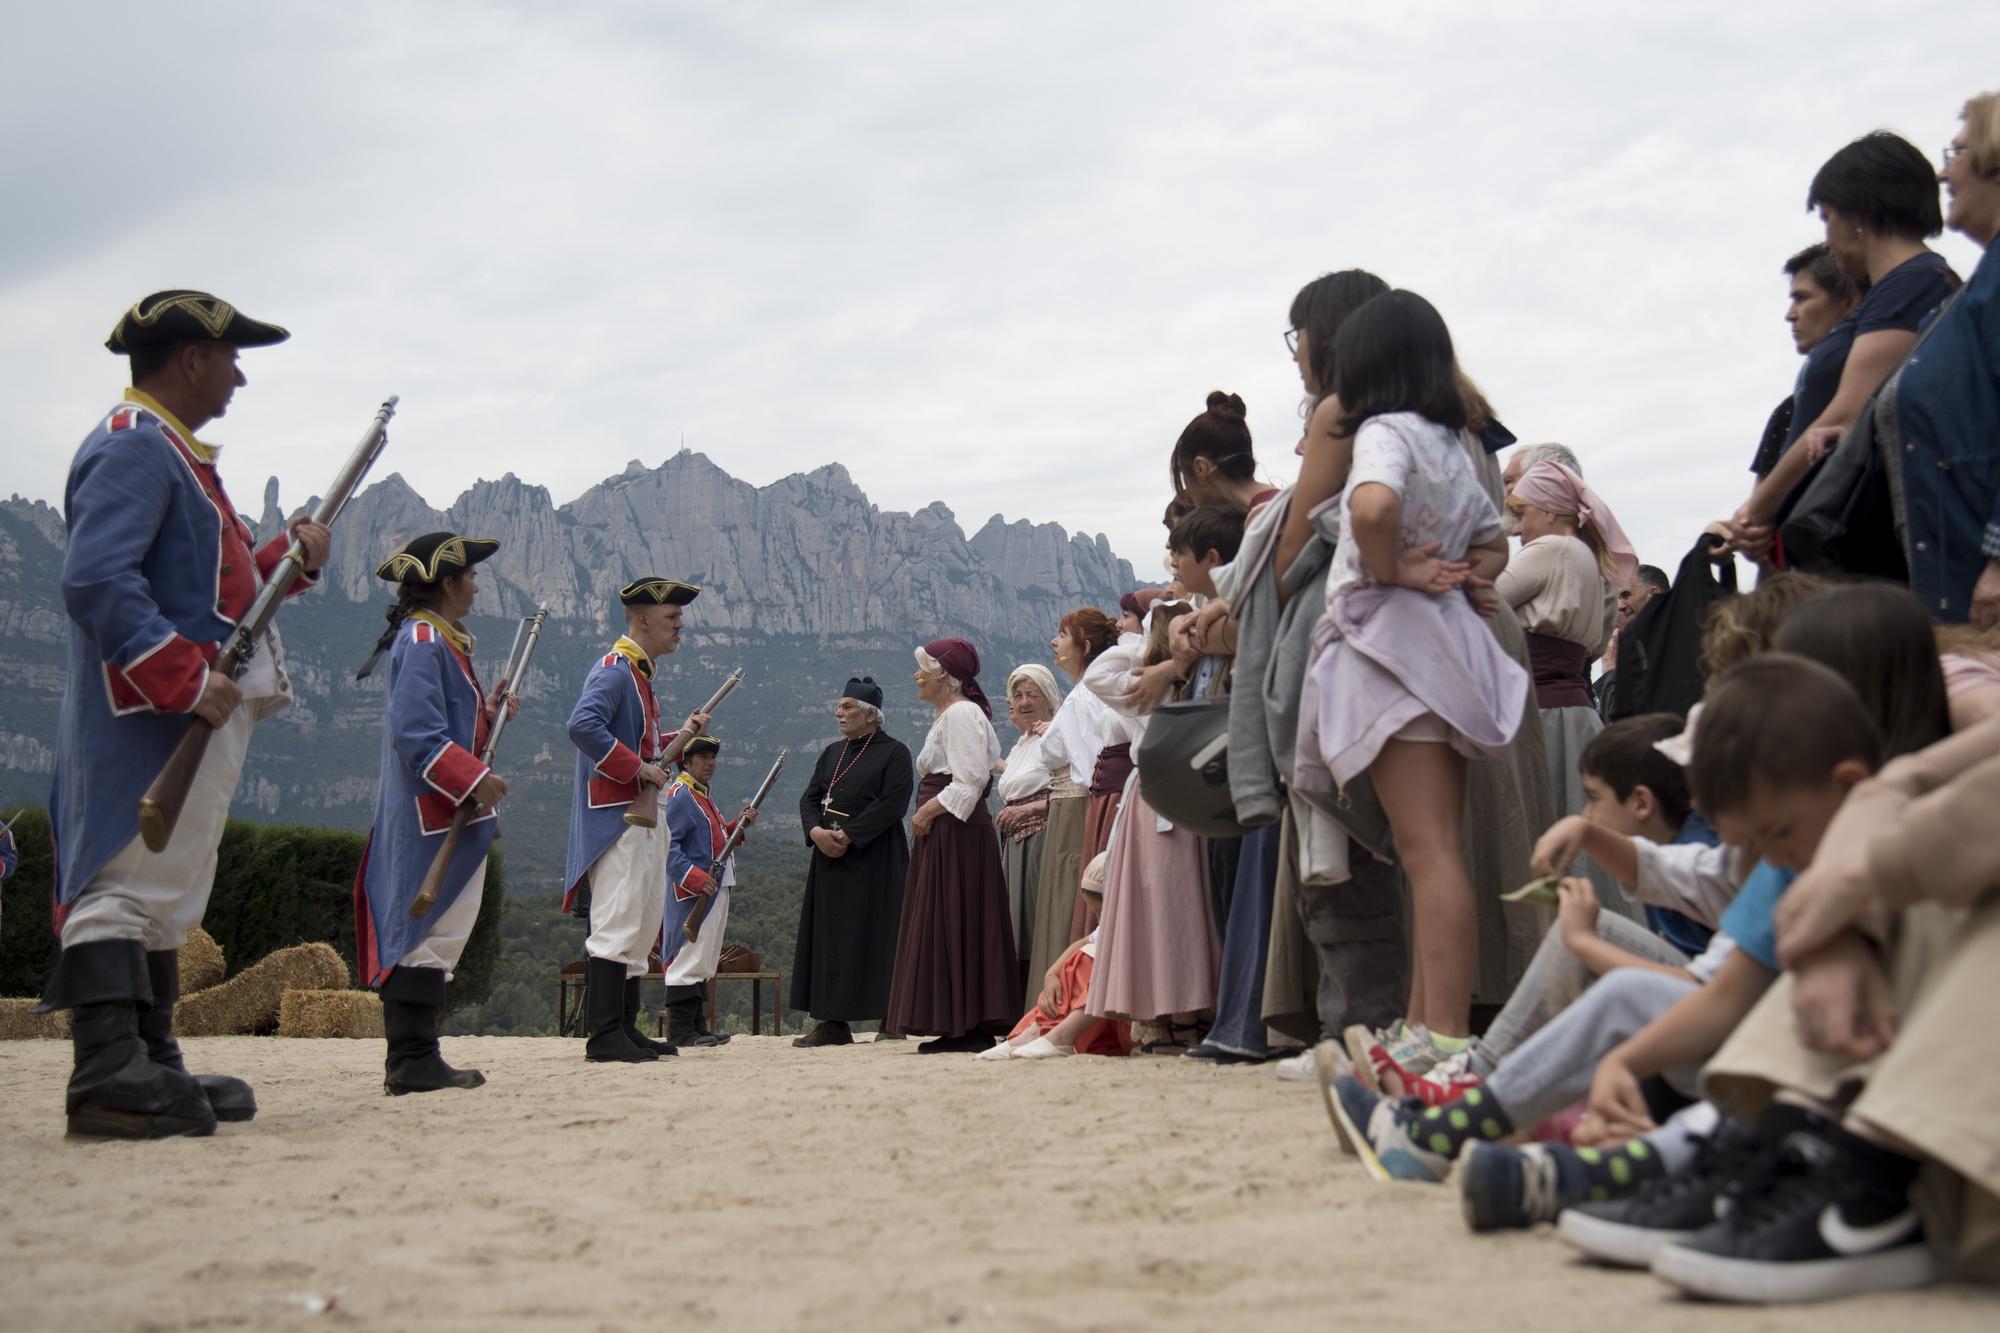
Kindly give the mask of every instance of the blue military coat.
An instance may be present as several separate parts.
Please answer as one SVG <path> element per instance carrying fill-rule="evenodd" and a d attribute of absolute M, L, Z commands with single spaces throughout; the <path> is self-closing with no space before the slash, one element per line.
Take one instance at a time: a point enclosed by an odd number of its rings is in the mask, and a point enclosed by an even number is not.
<path fill-rule="evenodd" d="M 57 929 L 76 896 L 137 833 L 137 805 L 186 732 L 212 660 L 290 545 L 282 533 L 253 554 L 251 530 L 227 497 L 209 451 L 146 395 L 134 389 L 86 438 L 71 464 L 64 500 L 68 529 L 61 588 L 71 624 L 50 804 L 56 848 L 55 887 Z"/>
<path fill-rule="evenodd" d="M 572 909 L 578 887 L 599 857 L 627 830 L 622 816 L 639 794 L 638 772 L 642 762 L 650 762 L 660 753 L 659 709 L 653 688 L 651 661 L 631 638 L 621 637 L 610 651 L 593 665 L 568 724 L 568 733 L 578 752 L 573 789 L 572 814 L 566 858 L 564 912 Z"/>
<path fill-rule="evenodd" d="M 471 642 L 429 612 L 418 611 L 399 630 L 388 657 L 386 713 L 373 824 L 355 884 L 357 968 L 364 986 L 377 986 L 400 959 L 423 940 L 438 917 L 451 907 L 488 851 L 498 829 L 494 811 L 488 810 L 469 823 L 454 853 L 435 904 L 423 918 L 408 913 L 456 811 L 490 769 L 476 757 L 485 746 L 488 729 L 483 693 L 468 652 Z"/>
<path fill-rule="evenodd" d="M 667 900 L 663 923 L 661 956 L 664 966 L 671 964 L 685 938 L 683 927 L 699 897 L 713 893 L 724 871 L 718 871 L 714 860 L 735 827 L 735 821 L 725 821 L 704 788 L 685 772 L 669 788 L 665 803 L 665 818 L 669 832 L 667 883 L 673 889 Z"/>

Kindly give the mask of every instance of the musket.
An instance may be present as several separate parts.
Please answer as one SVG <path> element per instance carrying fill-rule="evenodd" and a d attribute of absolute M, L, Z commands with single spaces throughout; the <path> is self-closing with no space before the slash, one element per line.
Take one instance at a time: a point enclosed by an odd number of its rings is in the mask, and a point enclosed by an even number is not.
<path fill-rule="evenodd" d="M 683 927 L 683 935 L 689 943 L 695 942 L 713 900 L 716 889 L 712 888 L 710 892 L 698 897 Z M 747 823 L 739 816 L 737 824 L 712 862 L 715 880 L 719 880 L 723 867 L 742 841 L 747 830 Z M 780 753 L 749 805 L 747 810 L 754 811 L 760 808 L 772 789 L 784 765 L 789 749 L 783 749 Z"/>
<path fill-rule="evenodd" d="M 625 824 L 647 828 L 656 828 L 659 785 L 642 781 L 637 796 L 623 816 Z M 730 675 L 716 692 L 698 711 L 709 716 L 742 682 L 744 671 L 740 665 Z M 663 753 L 650 761 L 661 767 L 675 763 L 692 737 L 683 727 Z"/>
<path fill-rule="evenodd" d="M 178 746 L 138 804 L 138 825 L 146 848 L 156 853 L 166 850 L 215 728 L 197 716 L 192 721 Z M 305 554 L 301 543 L 295 539 L 243 618 L 229 634 L 210 669 L 234 680 L 246 671 L 281 604 L 304 572 Z M 400 398 L 392 394 L 380 407 L 366 432 L 312 516 L 314 521 L 330 529 L 387 444 L 386 429 Z"/>
<path fill-rule="evenodd" d="M 16 822 L 27 813 L 28 807 L 23 807 L 15 816 L 7 820 L 4 824 L 0 824 L 0 836 L 8 833 Z"/>
<path fill-rule="evenodd" d="M 484 813 L 476 800 L 469 796 L 458 807 L 409 910 L 411 918 L 421 918 L 434 907 L 450 863 L 469 824 Z M 524 618 L 519 626 L 501 682 L 510 696 L 516 696 L 549 611 L 543 603 L 532 616 Z M 509 712 L 504 697 L 489 731 L 486 745 L 479 755 L 480 763 L 490 770 Z"/>

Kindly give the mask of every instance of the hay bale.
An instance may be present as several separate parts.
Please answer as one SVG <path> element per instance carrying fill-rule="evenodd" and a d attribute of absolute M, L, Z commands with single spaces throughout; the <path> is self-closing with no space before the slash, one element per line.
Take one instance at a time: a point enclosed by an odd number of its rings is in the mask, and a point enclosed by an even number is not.
<path fill-rule="evenodd" d="M 175 1032 L 184 1037 L 270 1033 L 277 1027 L 283 994 L 288 990 L 342 989 L 350 982 L 345 963 L 331 945 L 311 943 L 278 950 L 227 981 L 182 1000 L 175 1008 Z"/>
<path fill-rule="evenodd" d="M 0 1040 L 33 1039 L 66 1039 L 69 1034 L 68 1015 L 64 1013 L 35 1014 L 30 1011 L 40 1001 L 37 997 L 0 997 Z"/>
<path fill-rule="evenodd" d="M 197 926 L 190 933 L 187 941 L 178 952 L 178 960 L 181 995 L 185 997 L 210 988 L 221 982 L 226 974 L 226 962 L 221 946 L 206 932 Z"/>
<path fill-rule="evenodd" d="M 309 990 L 295 989 L 284 992 L 280 1004 L 277 1034 L 281 1037 L 312 1038 L 381 1038 L 385 1035 L 380 998 L 371 991 L 339 989 Z"/>

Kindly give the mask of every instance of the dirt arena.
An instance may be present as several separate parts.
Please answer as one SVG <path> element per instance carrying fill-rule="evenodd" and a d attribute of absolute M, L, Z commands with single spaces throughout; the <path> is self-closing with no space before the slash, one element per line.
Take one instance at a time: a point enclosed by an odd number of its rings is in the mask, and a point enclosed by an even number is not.
<path fill-rule="evenodd" d="M 190 1067 L 249 1077 L 262 1105 L 254 1124 L 222 1126 L 214 1137 L 147 1144 L 66 1143 L 59 1112 L 69 1044 L 43 1040 L 0 1043 L 1 1327 L 10 1330 L 425 1330 L 1343 1328 L 1613 1329 L 1878 1330 L 1892 1323 L 1929 1332 L 2000 1327 L 2000 1299 L 1961 1289 L 1775 1312 L 1700 1306 L 1667 1297 L 1651 1277 L 1587 1268 L 1546 1234 L 1475 1239 L 1461 1224 L 1455 1187 L 1373 1187 L 1337 1149 L 1313 1085 L 1278 1084 L 1269 1068 L 1216 1069 L 1161 1059 L 989 1063 L 915 1055 L 914 1042 L 799 1052 L 784 1039 L 738 1038 L 726 1047 L 641 1066 L 585 1066 L 579 1043 L 554 1039 L 448 1038 L 446 1057 L 487 1072 L 482 1090 L 385 1099 L 379 1042 L 228 1038 L 188 1041 Z"/>

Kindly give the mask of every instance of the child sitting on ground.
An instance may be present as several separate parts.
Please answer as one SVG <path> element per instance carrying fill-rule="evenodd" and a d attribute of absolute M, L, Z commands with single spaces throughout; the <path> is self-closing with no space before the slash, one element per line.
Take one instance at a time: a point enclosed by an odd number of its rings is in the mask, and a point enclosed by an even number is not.
<path fill-rule="evenodd" d="M 1059 1058 L 1078 1053 L 1124 1056 L 1131 1048 L 1128 1023 L 1090 1017 L 1084 1010 L 1097 953 L 1097 930 L 1070 945 L 1049 969 L 1036 1004 L 1020 1021 L 1006 1039 L 974 1057 L 983 1060 Z M 1085 871 L 1078 891 L 1094 906 L 1100 906 L 1108 853 L 1099 853 Z"/>
<path fill-rule="evenodd" d="M 1761 997 L 1778 974 L 1771 920 L 1780 893 L 1807 864 L 1844 796 L 1882 761 L 1883 737 L 1851 685 L 1825 666 L 1780 652 L 1733 668 L 1712 690 L 1697 725 L 1691 777 L 1696 800 L 1730 845 L 1755 849 L 1763 861 L 1724 915 L 1720 934 L 1734 944 L 1705 983 L 1629 968 L 1611 974 L 1527 1044 L 1485 1084 L 1438 1108 L 1380 1098 L 1350 1075 L 1335 1080 L 1333 1110 L 1343 1141 L 1378 1179 L 1441 1181 L 1468 1145 L 1496 1142 L 1573 1100 L 1595 1054 L 1604 1053 L 1588 1083 L 1593 1111 L 1635 1139 L 1612 1151 L 1516 1153 L 1504 1160 L 1516 1164 L 1529 1155 L 1555 1169 L 1474 1176 L 1469 1162 L 1466 1189 L 1515 1187 L 1511 1204 L 1526 1208 L 1530 1182 L 1555 1206 L 1587 1200 L 1597 1190 L 1636 1188 L 1693 1158 L 1693 1143 L 1661 1144 L 1639 1137 L 1656 1126 L 1639 1082 L 1655 1074 L 1692 1093 L 1699 1068 Z"/>
<path fill-rule="evenodd" d="M 1583 814 L 1558 820 L 1537 844 L 1534 869 L 1544 875 L 1560 874 L 1578 854 L 1587 853 L 1647 905 L 1661 904 L 1692 915 L 1707 931 L 1717 924 L 1750 866 L 1731 876 L 1729 852 L 1718 847 L 1715 832 L 1691 807 L 1684 770 L 1658 746 L 1682 733 L 1682 719 L 1672 714 L 1649 714 L 1612 723 L 1586 745 L 1578 762 L 1587 802 Z M 1466 1051 L 1423 1074 L 1403 1067 L 1380 1043 L 1372 1043 L 1353 1071 L 1365 1082 L 1392 1096 L 1414 1095 L 1437 1105 L 1489 1077 L 1510 1054 L 1576 1000 L 1598 977 L 1625 966 L 1684 976 L 1693 956 L 1619 914 L 1601 912 L 1588 880 L 1572 879 L 1561 885 L 1558 922 L 1549 932 L 1496 1021 Z"/>

